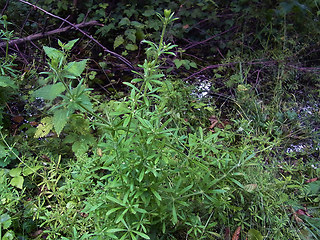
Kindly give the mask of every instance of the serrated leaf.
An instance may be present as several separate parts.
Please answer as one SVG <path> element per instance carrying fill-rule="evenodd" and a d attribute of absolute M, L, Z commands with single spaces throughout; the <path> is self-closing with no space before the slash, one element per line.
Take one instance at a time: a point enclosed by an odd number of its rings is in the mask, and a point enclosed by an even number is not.
<path fill-rule="evenodd" d="M 118 35 L 115 39 L 114 44 L 113 48 L 114 46 L 114 50 L 115 49 L 124 43 L 124 39 L 122 35 Z"/>
<path fill-rule="evenodd" d="M 49 133 L 53 128 L 52 118 L 48 117 L 42 119 L 40 124 L 38 126 L 36 132 L 34 136 L 34 138 L 39 138 L 44 137 L 49 134 Z"/>
<path fill-rule="evenodd" d="M 66 72 L 72 76 L 76 77 L 80 77 L 82 73 L 85 69 L 86 67 L 87 59 L 84 60 L 76 62 L 71 62 L 66 65 L 64 69 Z M 71 76 L 65 75 L 65 77 L 72 78 Z"/>
<path fill-rule="evenodd" d="M 58 136 L 59 136 L 61 132 L 65 126 L 68 121 L 68 110 L 66 109 L 59 109 L 54 112 L 53 121 L 54 128 Z"/>
<path fill-rule="evenodd" d="M 79 39 L 80 38 L 76 39 L 70 41 L 66 44 L 62 47 L 67 50 L 71 50 L 74 45 Z"/>
<path fill-rule="evenodd" d="M 12 177 L 15 177 L 20 175 L 22 171 L 22 168 L 14 168 L 9 171 L 9 175 Z"/>
<path fill-rule="evenodd" d="M 64 85 L 60 82 L 55 84 L 45 86 L 35 91 L 32 95 L 37 98 L 44 98 L 42 99 L 47 100 L 52 101 L 53 100 L 63 92 L 65 91 L 65 89 Z"/>
<path fill-rule="evenodd" d="M 22 189 L 24 180 L 23 176 L 17 176 L 13 178 L 12 178 L 10 182 L 11 185 L 20 189 Z"/>
<path fill-rule="evenodd" d="M 60 59 L 64 57 L 64 53 L 61 51 L 57 49 L 45 46 L 43 48 L 47 56 L 52 60 L 60 61 Z"/>

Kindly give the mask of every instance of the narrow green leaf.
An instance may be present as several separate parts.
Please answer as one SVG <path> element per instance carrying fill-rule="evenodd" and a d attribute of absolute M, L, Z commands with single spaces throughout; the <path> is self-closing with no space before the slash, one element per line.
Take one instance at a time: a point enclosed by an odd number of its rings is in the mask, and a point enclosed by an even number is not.
<path fill-rule="evenodd" d="M 116 228 L 114 229 L 109 229 L 104 232 L 109 233 L 113 233 L 123 231 L 127 230 L 126 229 Z"/>
<path fill-rule="evenodd" d="M 124 221 L 124 216 L 128 211 L 130 209 L 126 209 L 115 219 L 115 223 L 119 223 L 120 221 Z"/>
<path fill-rule="evenodd" d="M 172 217 L 173 215 L 172 222 L 174 225 L 178 222 L 178 220 L 176 210 L 174 203 L 173 202 L 172 213 Z"/>
<path fill-rule="evenodd" d="M 144 169 L 142 169 L 139 175 L 138 180 L 140 182 L 143 180 L 145 172 Z"/>
<path fill-rule="evenodd" d="M 151 238 L 147 235 L 141 232 L 135 231 L 133 230 L 134 233 L 145 239 L 149 239 Z"/>
<path fill-rule="evenodd" d="M 105 197 L 109 200 L 122 206 L 124 206 L 124 204 L 122 203 L 123 202 L 111 196 L 107 195 Z"/>
<path fill-rule="evenodd" d="M 108 216 L 113 213 L 123 208 L 121 207 L 116 207 L 118 208 L 113 208 L 107 211 L 106 216 Z"/>
<path fill-rule="evenodd" d="M 151 189 L 151 190 L 155 197 L 160 201 L 162 200 L 162 199 L 159 193 L 152 188 Z"/>

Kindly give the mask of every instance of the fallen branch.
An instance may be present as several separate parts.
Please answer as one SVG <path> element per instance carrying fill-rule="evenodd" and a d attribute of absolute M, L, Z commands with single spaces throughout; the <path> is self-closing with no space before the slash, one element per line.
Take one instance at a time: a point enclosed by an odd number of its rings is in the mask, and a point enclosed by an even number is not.
<path fill-rule="evenodd" d="M 52 17 L 56 18 L 68 24 L 81 33 L 90 39 L 99 46 L 106 52 L 111 54 L 120 60 L 124 63 L 131 69 L 135 69 L 133 66 L 127 59 L 120 55 L 116 53 L 109 50 L 98 41 L 94 38 L 69 21 L 53 14 L 35 5 L 24 0 L 18 0 L 21 2 L 31 6 L 35 9 L 37 9 Z"/>
<path fill-rule="evenodd" d="M 32 41 L 38 39 L 43 38 L 50 35 L 58 34 L 64 32 L 74 27 L 70 26 L 67 27 L 61 28 L 50 31 L 43 33 L 34 34 L 24 38 L 16 39 L 9 41 L 8 45 L 17 45 L 28 41 Z M 79 28 L 84 27 L 91 25 L 102 25 L 95 21 L 90 21 L 88 22 L 82 23 L 75 25 L 75 26 Z M 1 42 L 0 45 L 0 47 L 2 47 L 6 46 L 7 43 L 5 42 Z"/>

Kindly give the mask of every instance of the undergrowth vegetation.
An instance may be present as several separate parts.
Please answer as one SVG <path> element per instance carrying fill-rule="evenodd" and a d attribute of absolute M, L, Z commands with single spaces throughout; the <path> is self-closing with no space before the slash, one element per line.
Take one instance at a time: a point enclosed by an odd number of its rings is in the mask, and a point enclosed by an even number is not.
<path fill-rule="evenodd" d="M 81 5 L 75 0 L 72 5 L 72 17 L 80 22 L 87 17 L 105 23 L 94 33 L 99 37 L 113 36 L 104 40 L 115 49 L 121 49 L 122 57 L 137 54 L 135 61 L 137 67 L 121 79 L 121 86 L 117 86 L 115 73 L 107 72 L 104 68 L 119 66 L 110 61 L 111 56 L 82 49 L 84 44 L 90 45 L 89 40 L 64 38 L 51 43 L 44 43 L 42 49 L 34 50 L 35 56 L 43 54 L 46 63 L 37 67 L 40 57 L 22 67 L 17 64 L 23 55 L 14 54 L 9 44 L 19 36 L 11 28 L 12 24 L 6 15 L 2 15 L 0 36 L 4 49 L 0 62 L 0 239 L 61 239 L 65 240 L 144 239 L 160 240 L 201 239 L 249 240 L 272 239 L 320 239 L 319 122 L 319 70 L 315 50 L 308 55 L 309 59 L 303 57 L 318 31 L 320 10 L 316 1 L 282 1 L 275 7 L 271 1 L 251 1 L 229 1 L 222 16 L 218 14 L 220 1 L 159 1 L 141 6 L 140 1 L 99 3 L 89 1 Z M 199 52 L 199 56 L 208 54 L 206 61 L 196 57 L 197 51 L 186 53 L 190 47 L 207 43 L 198 39 L 218 33 L 210 26 L 211 21 L 221 28 L 230 27 L 237 21 L 245 27 L 232 35 L 228 34 Z M 62 16 L 71 4 L 67 1 L 44 0 L 47 10 Z M 301 19 L 315 18 L 308 29 L 303 29 Z M 220 55 L 219 64 L 204 66 L 213 59 L 213 55 Z M 21 1 L 7 6 L 13 16 Z M 38 26 L 24 20 L 30 31 Z M 303 34 L 309 30 L 314 34 L 304 38 Z M 112 83 L 102 87 L 102 82 L 107 79 Z M 89 9 L 86 16 L 80 12 L 85 8 Z M 177 46 L 187 40 L 188 46 Z M 117 10 L 106 16 L 109 9 Z M 169 7 L 176 11 L 160 10 Z M 262 13 L 257 7 L 267 10 Z M 192 38 L 184 39 L 189 33 Z M 208 70 L 207 76 L 200 76 Z"/>

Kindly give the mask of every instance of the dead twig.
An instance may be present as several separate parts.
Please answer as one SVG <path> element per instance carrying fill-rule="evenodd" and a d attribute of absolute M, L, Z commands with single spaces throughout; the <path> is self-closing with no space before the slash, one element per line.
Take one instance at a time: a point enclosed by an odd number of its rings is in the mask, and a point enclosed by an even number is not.
<path fill-rule="evenodd" d="M 99 46 L 106 52 L 111 54 L 120 60 L 124 63 L 131 69 L 135 69 L 131 63 L 125 58 L 122 56 L 116 53 L 109 50 L 98 41 L 94 38 L 69 21 L 65 19 L 55 15 L 33 4 L 24 0 L 18 0 L 21 2 L 31 6 L 35 9 L 37 9 L 52 17 L 56 18 L 68 24 L 81 33 L 90 39 Z"/>

